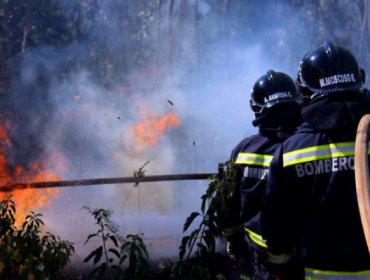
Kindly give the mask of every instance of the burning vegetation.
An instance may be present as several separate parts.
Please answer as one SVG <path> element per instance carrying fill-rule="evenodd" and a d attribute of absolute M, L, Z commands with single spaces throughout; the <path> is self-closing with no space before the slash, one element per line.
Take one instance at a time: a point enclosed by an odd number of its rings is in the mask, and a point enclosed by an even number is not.
<path fill-rule="evenodd" d="M 53 171 L 47 169 L 45 164 L 41 163 L 43 161 L 32 163 L 26 168 L 19 165 L 11 166 L 7 158 L 7 154 L 15 147 L 12 146 L 8 136 L 8 127 L 2 123 L 0 123 L 0 185 L 13 185 L 18 182 L 56 181 L 61 178 Z M 51 203 L 53 199 L 58 196 L 60 191 L 56 189 L 37 190 L 30 187 L 22 190 L 17 190 L 16 185 L 13 193 L 14 197 L 13 198 L 14 202 L 18 205 L 15 217 L 16 224 L 19 225 L 25 218 L 29 211 L 33 211 L 41 209 Z M 6 194 L 1 193 L 1 199 L 5 199 Z"/>

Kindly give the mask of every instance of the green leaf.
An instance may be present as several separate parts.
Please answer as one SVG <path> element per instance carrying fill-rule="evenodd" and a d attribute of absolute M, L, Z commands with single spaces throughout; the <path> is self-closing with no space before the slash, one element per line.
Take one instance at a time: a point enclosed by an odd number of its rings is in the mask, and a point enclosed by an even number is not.
<path fill-rule="evenodd" d="M 110 248 L 108 251 L 115 255 L 118 259 L 120 258 L 120 254 L 119 254 L 118 250 L 114 249 L 115 248 Z"/>
<path fill-rule="evenodd" d="M 103 249 L 102 245 L 101 247 L 100 245 L 99 247 L 91 252 L 90 253 L 83 261 L 84 262 L 90 262 L 88 261 L 94 257 L 94 264 L 96 264 L 100 259 L 102 255 Z"/>
<path fill-rule="evenodd" d="M 125 261 L 128 257 L 126 254 L 121 256 L 119 264 L 121 264 L 125 262 Z"/>
<path fill-rule="evenodd" d="M 118 247 L 118 242 L 115 236 L 113 235 L 108 235 L 108 238 L 113 242 L 116 247 Z"/>
<path fill-rule="evenodd" d="M 200 229 L 194 229 L 190 235 L 190 240 L 193 241 L 199 233 L 200 231 Z"/>
<path fill-rule="evenodd" d="M 192 212 L 191 214 L 186 220 L 183 227 L 183 232 L 186 232 L 187 230 L 194 220 L 194 219 L 200 215 L 198 212 Z"/>
<path fill-rule="evenodd" d="M 98 247 L 95 251 L 96 253 L 94 259 L 94 264 L 98 263 L 100 260 L 102 256 L 103 251 L 103 247 L 102 246 Z"/>
<path fill-rule="evenodd" d="M 98 233 L 93 233 L 95 234 L 90 234 L 87 238 L 87 239 L 84 243 L 85 246 L 89 240 L 93 237 L 97 237 L 98 235 Z"/>
<path fill-rule="evenodd" d="M 184 236 L 181 241 L 181 243 L 179 247 L 179 256 L 180 260 L 182 260 L 184 255 L 185 255 L 187 246 L 189 241 L 190 236 Z"/>
<path fill-rule="evenodd" d="M 208 198 L 204 195 L 201 197 L 202 201 L 201 206 L 201 210 L 203 214 L 205 213 L 207 204 L 206 205 L 207 199 Z"/>
<path fill-rule="evenodd" d="M 214 234 L 211 233 L 213 232 L 207 231 L 206 232 L 204 235 L 204 240 L 207 246 L 209 251 L 213 253 L 214 251 L 215 253 L 215 239 Z"/>

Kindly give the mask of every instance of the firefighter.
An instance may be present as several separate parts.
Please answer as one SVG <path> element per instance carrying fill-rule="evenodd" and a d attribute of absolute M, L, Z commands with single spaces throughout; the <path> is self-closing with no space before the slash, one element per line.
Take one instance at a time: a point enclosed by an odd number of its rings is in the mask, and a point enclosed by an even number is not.
<path fill-rule="evenodd" d="M 360 218 L 356 192 L 354 168 L 354 147 L 357 128 L 360 118 L 369 111 L 366 93 L 363 89 L 365 77 L 352 53 L 347 49 L 327 41 L 324 44 L 308 52 L 301 60 L 296 81 L 300 93 L 304 102 L 302 110 L 303 123 L 294 135 L 286 140 L 277 151 L 270 165 L 268 181 L 261 216 L 262 235 L 267 241 L 270 262 L 282 279 L 289 279 L 289 272 L 294 265 L 292 261 L 294 255 L 298 256 L 304 267 L 305 279 L 370 279 L 370 259 Z"/>
<path fill-rule="evenodd" d="M 250 97 L 250 106 L 256 117 L 251 123 L 258 128 L 258 133 L 242 140 L 232 151 L 230 161 L 236 171 L 237 192 L 241 192 L 237 196 L 239 201 L 235 201 L 233 209 L 234 221 L 235 226 L 224 231 L 228 241 L 228 253 L 239 261 L 243 267 L 242 271 L 247 274 L 253 279 L 272 279 L 268 267 L 264 267 L 267 262 L 266 242 L 262 239 L 259 220 L 260 216 L 261 203 L 265 190 L 268 168 L 274 153 L 283 141 L 294 132 L 301 121 L 300 111 L 301 103 L 294 80 L 286 73 L 269 70 L 266 74 L 260 77 L 254 84 Z"/>

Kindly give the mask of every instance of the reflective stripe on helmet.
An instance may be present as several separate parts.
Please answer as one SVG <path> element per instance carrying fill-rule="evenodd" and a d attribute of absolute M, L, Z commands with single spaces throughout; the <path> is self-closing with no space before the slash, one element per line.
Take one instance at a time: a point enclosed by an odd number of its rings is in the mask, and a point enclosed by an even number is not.
<path fill-rule="evenodd" d="M 258 245 L 262 247 L 267 248 L 266 240 L 263 239 L 262 236 L 256 233 L 245 227 L 246 228 L 244 228 L 247 234 L 252 241 Z"/>
<path fill-rule="evenodd" d="M 337 157 L 350 156 L 354 156 L 354 142 L 344 142 L 340 143 L 334 143 L 326 145 L 322 145 L 309 147 L 293 151 L 283 154 L 283 165 L 284 167 L 296 164 L 301 163 L 312 161 L 320 159 L 325 159 Z"/>
<path fill-rule="evenodd" d="M 348 279 L 357 280 L 369 280 L 370 278 L 370 270 L 358 271 L 354 272 L 332 271 L 328 271 L 320 270 L 309 268 L 305 268 L 305 279 L 308 280 L 330 280 L 350 280 Z"/>
<path fill-rule="evenodd" d="M 239 153 L 238 155 L 235 163 L 238 164 L 248 164 L 261 166 L 268 167 L 273 157 L 274 156 L 262 154 L 246 153 Z"/>

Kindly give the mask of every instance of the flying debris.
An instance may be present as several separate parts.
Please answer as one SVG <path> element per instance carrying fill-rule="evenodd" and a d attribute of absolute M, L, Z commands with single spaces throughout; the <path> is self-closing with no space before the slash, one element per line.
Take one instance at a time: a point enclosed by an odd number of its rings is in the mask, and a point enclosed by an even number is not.
<path fill-rule="evenodd" d="M 194 142 L 193 140 L 193 146 L 197 145 L 196 144 L 195 140 Z"/>
<path fill-rule="evenodd" d="M 171 105 L 173 106 L 174 104 L 171 100 L 167 99 L 167 102 Z"/>

